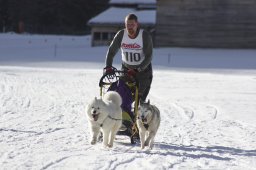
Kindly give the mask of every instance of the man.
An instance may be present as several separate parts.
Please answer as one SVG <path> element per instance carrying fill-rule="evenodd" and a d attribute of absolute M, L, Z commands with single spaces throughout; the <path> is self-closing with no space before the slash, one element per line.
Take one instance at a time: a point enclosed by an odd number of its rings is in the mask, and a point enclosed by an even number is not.
<path fill-rule="evenodd" d="M 119 49 L 121 49 L 122 59 L 122 70 L 127 71 L 128 75 L 131 76 L 136 77 L 139 83 L 139 99 L 141 102 L 145 102 L 151 86 L 153 76 L 152 71 L 152 64 L 151 66 L 153 46 L 151 35 L 145 30 L 139 28 L 139 23 L 136 14 L 128 14 L 125 19 L 125 29 L 120 30 L 115 36 L 109 47 L 106 57 L 106 61 L 105 62 L 106 66 L 104 72 L 110 73 L 113 69 L 112 67 L 113 59 Z"/>

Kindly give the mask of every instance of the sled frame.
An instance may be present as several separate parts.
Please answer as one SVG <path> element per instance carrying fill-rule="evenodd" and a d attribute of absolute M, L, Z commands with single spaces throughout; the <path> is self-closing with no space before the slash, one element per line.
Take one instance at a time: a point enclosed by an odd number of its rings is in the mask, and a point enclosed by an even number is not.
<path fill-rule="evenodd" d="M 112 84 L 113 83 L 119 80 L 121 77 L 128 76 L 126 71 L 114 69 L 110 74 L 104 74 L 101 78 L 99 83 L 100 89 L 100 95 L 102 98 Z M 139 133 L 138 129 L 136 125 L 136 121 L 138 114 L 139 97 L 138 96 L 138 87 L 139 85 L 137 80 L 136 77 L 131 77 L 131 81 L 125 82 L 126 85 L 131 89 L 131 88 L 135 88 L 135 90 L 134 94 L 132 94 L 134 97 L 134 111 L 133 109 L 134 114 L 134 118 L 133 123 L 131 139 L 131 143 L 134 144 L 133 138 L 136 133 Z"/>

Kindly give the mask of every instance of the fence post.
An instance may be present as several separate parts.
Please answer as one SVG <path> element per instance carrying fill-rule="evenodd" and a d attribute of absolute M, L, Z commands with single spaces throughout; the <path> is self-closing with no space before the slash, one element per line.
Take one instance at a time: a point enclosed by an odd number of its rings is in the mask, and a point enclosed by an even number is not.
<path fill-rule="evenodd" d="M 54 57 L 58 56 L 57 55 L 57 44 L 55 44 L 54 47 Z"/>

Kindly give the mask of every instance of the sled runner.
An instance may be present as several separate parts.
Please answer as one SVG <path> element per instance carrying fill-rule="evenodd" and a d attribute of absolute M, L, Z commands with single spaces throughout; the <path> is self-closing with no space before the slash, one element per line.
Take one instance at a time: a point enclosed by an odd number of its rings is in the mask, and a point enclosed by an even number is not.
<path fill-rule="evenodd" d="M 100 89 L 100 96 L 102 96 L 108 91 L 115 91 L 119 93 L 122 98 L 122 106 L 121 104 L 122 112 L 122 126 L 118 132 L 117 135 L 125 135 L 130 137 L 131 144 L 135 144 L 137 139 L 138 141 L 139 139 L 139 135 L 138 130 L 136 124 L 136 119 L 138 107 L 138 81 L 133 77 L 129 77 L 129 79 L 127 79 L 128 77 L 127 72 L 119 70 L 113 67 L 113 71 L 112 72 L 108 74 L 104 74 L 101 78 L 99 83 Z"/>

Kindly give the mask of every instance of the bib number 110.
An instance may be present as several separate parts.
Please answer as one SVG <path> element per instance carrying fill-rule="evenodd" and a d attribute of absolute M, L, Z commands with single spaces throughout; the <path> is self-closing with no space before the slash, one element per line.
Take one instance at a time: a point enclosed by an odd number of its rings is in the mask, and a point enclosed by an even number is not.
<path fill-rule="evenodd" d="M 125 52 L 126 61 L 133 62 L 139 62 L 141 59 L 140 53 L 137 53 Z"/>

